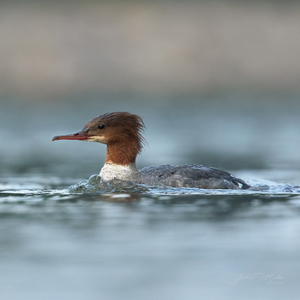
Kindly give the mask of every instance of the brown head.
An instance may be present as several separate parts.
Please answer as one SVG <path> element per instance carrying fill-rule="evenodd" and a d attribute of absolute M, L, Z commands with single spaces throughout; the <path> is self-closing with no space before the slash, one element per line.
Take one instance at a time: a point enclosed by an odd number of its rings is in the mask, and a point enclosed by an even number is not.
<path fill-rule="evenodd" d="M 60 140 L 78 140 L 99 142 L 107 145 L 106 163 L 111 163 L 125 165 L 135 162 L 136 157 L 141 151 L 145 142 L 142 133 L 145 128 L 142 118 L 137 115 L 126 112 L 115 112 L 113 113 L 108 113 L 94 118 L 87 123 L 81 131 L 71 134 L 59 136 L 55 136 L 51 141 Z"/>

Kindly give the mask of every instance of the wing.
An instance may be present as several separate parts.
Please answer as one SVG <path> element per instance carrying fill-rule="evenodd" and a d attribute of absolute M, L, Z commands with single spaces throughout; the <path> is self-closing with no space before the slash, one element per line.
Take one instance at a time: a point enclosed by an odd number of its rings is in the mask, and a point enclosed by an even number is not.
<path fill-rule="evenodd" d="M 142 181 L 145 184 L 155 186 L 186 187 L 193 187 L 207 189 L 246 189 L 250 187 L 242 180 L 233 176 L 229 173 L 212 167 L 205 167 L 201 165 L 182 165 L 178 166 L 164 165 L 159 166 L 152 166 L 144 168 L 140 170 Z"/>

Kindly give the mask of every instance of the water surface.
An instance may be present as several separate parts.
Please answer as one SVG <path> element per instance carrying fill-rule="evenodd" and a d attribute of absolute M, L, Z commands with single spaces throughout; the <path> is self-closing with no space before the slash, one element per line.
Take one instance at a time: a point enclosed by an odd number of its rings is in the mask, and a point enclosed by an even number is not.
<path fill-rule="evenodd" d="M 98 103 L 91 99 L 88 108 L 71 111 L 66 103 L 16 107 L 9 103 L 2 105 L 0 138 L 3 142 L 0 149 L 1 164 L 0 175 L 0 281 L 1 299 L 206 299 L 297 299 L 299 294 L 300 242 L 300 173 L 297 163 L 300 141 L 296 129 L 300 122 L 295 116 L 299 112 L 296 104 L 289 109 L 278 103 L 270 108 L 262 99 L 245 112 L 247 101 L 236 102 L 237 106 L 228 106 L 229 100 L 208 99 L 200 104 L 190 102 L 189 108 L 178 105 L 176 110 L 163 101 L 160 110 L 148 104 L 136 107 L 134 102 Z M 200 163 L 227 169 L 260 189 L 249 191 L 233 191 L 185 189 L 142 188 L 130 185 L 103 191 L 75 191 L 69 188 L 99 171 L 105 156 L 105 146 L 91 143 L 71 142 L 51 143 L 52 136 L 79 130 L 90 117 L 115 109 L 143 114 L 148 128 L 146 137 L 150 146 L 138 160 L 139 167 L 157 163 Z"/>

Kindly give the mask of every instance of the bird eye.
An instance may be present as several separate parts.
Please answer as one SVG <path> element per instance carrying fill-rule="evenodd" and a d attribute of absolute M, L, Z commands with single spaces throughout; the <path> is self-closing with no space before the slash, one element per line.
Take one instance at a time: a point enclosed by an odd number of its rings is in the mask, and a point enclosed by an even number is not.
<path fill-rule="evenodd" d="M 103 124 L 101 124 L 97 127 L 100 129 L 104 129 L 105 127 L 105 125 Z"/>

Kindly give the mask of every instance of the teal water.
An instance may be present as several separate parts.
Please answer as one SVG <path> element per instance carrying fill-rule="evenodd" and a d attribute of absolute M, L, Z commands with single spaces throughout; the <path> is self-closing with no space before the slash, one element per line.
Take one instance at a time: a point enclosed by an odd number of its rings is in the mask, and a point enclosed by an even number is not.
<path fill-rule="evenodd" d="M 68 103 L 18 106 L 5 102 L 1 113 L 0 223 L 0 299 L 222 299 L 297 299 L 299 294 L 300 240 L 300 171 L 298 165 L 300 139 L 298 135 L 297 101 L 291 101 L 289 108 L 275 101 L 262 100 L 250 104 L 246 101 L 210 99 L 201 103 L 191 101 L 189 107 L 162 102 L 160 109 L 151 103 L 138 106 L 135 102 L 98 103 L 90 98 L 88 108 L 72 106 Z M 146 135 L 149 146 L 138 160 L 139 167 L 158 163 L 199 163 L 227 169 L 258 188 L 251 191 L 233 191 L 157 188 L 115 183 L 103 190 L 87 189 L 76 190 L 76 184 L 86 185 L 90 175 L 99 172 L 105 156 L 105 146 L 96 144 L 76 142 L 51 143 L 52 136 L 79 130 L 92 116 L 117 109 L 143 114 L 148 129 Z M 229 105 L 231 101 L 237 106 Z"/>

